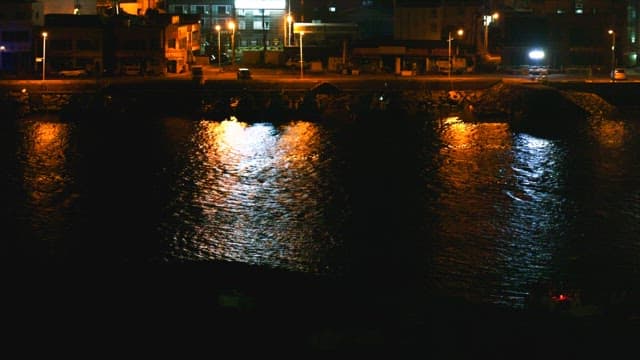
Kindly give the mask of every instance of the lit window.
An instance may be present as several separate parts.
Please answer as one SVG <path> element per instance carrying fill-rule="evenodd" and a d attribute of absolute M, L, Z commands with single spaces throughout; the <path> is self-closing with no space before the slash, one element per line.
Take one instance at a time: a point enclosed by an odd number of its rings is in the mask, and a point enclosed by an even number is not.
<path fill-rule="evenodd" d="M 253 29 L 256 30 L 269 30 L 270 26 L 269 27 L 269 22 L 267 21 L 264 22 L 264 28 L 262 20 L 257 20 L 253 22 Z"/>

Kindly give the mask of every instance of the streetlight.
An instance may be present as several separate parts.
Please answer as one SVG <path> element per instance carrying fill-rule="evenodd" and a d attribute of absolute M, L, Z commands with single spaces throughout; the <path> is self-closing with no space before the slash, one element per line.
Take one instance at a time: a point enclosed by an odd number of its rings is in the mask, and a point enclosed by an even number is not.
<path fill-rule="evenodd" d="M 219 72 L 222 68 L 221 67 L 221 38 L 220 36 L 221 26 L 218 24 L 215 25 L 215 30 L 217 31 L 218 37 L 218 58 Z"/>
<path fill-rule="evenodd" d="M 302 80 L 303 76 L 303 64 L 304 66 L 303 58 L 303 39 L 304 31 L 301 31 L 299 32 L 300 36 L 300 77 Z"/>
<path fill-rule="evenodd" d="M 615 67 L 615 40 L 616 34 L 614 30 L 610 29 L 608 32 L 611 36 L 612 37 L 611 54 L 611 73 L 610 75 L 612 79 L 613 79 Z"/>
<path fill-rule="evenodd" d="M 231 20 L 228 24 L 228 28 L 232 31 L 231 41 L 232 47 L 232 66 L 236 65 L 235 64 L 235 23 L 232 21 Z"/>
<path fill-rule="evenodd" d="M 490 24 L 494 21 L 498 19 L 499 15 L 497 12 L 491 15 L 484 15 L 483 17 L 484 33 L 484 48 L 485 52 L 488 52 L 488 29 Z"/>
<path fill-rule="evenodd" d="M 288 36 L 286 36 L 287 40 L 287 42 L 286 42 L 288 46 L 291 46 L 291 40 L 292 36 L 291 31 L 293 19 L 290 13 L 287 17 L 286 22 L 287 20 L 287 29 L 285 33 L 286 34 L 288 34 Z"/>
<path fill-rule="evenodd" d="M 45 78 L 46 60 L 46 41 L 48 34 L 47 32 L 42 32 L 43 42 L 42 62 L 42 79 L 44 82 Z"/>
<path fill-rule="evenodd" d="M 286 45 L 291 46 L 291 39 L 293 35 L 292 30 L 292 23 L 293 19 L 291 15 L 291 0 L 287 0 L 287 16 L 286 21 L 288 25 L 285 34 L 287 34 L 286 39 L 287 37 L 287 41 L 285 43 Z"/>
<path fill-rule="evenodd" d="M 452 41 L 454 40 L 451 34 L 451 32 L 449 32 L 447 42 L 448 40 L 448 53 L 449 65 L 448 76 L 451 77 L 452 67 L 453 67 L 452 58 Z M 464 29 L 460 29 L 456 31 L 458 36 L 462 36 L 464 33 Z"/>

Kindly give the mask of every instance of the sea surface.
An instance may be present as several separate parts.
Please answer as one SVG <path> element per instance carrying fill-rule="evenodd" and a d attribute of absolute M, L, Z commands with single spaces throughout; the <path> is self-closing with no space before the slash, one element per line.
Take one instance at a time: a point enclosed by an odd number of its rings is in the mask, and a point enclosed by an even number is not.
<path fill-rule="evenodd" d="M 142 267 L 163 264 L 235 263 L 329 277 L 376 282 L 378 286 L 464 299 L 473 303 L 492 304 L 523 309 L 533 288 L 546 283 L 581 291 L 583 303 L 601 304 L 609 302 L 612 295 L 639 290 L 640 272 L 640 117 L 632 114 L 581 119 L 567 128 L 562 118 L 517 128 L 504 121 L 466 122 L 454 112 L 406 117 L 388 112 L 355 119 L 294 120 L 277 123 L 265 122 L 245 123 L 240 119 L 211 120 L 137 112 L 99 119 L 76 114 L 70 120 L 51 113 L 2 120 L 1 150 L 4 230 L 2 256 L 7 262 L 46 267 L 69 264 L 131 264 Z"/>

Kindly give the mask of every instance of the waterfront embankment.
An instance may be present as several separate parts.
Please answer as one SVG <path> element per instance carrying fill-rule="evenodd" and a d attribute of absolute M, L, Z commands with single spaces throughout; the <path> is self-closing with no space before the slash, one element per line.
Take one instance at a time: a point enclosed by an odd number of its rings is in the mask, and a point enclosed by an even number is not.
<path fill-rule="evenodd" d="M 210 80 L 199 82 L 184 77 L 180 78 L 87 79 L 79 80 L 25 80 L 1 81 L 0 85 L 5 111 L 16 112 L 19 116 L 40 112 L 60 112 L 65 116 L 98 116 L 135 110 L 135 114 L 148 113 L 171 113 L 223 121 L 233 116 L 246 122 L 284 120 L 295 118 L 360 118 L 374 111 L 390 111 L 410 115 L 426 114 L 447 111 L 462 112 L 469 121 L 519 121 L 526 117 L 542 117 L 549 113 L 573 118 L 591 114 L 609 114 L 621 107 L 634 106 L 634 96 L 640 89 L 639 83 L 604 83 L 549 81 L 504 81 L 501 77 L 429 78 L 387 78 L 365 77 L 289 79 L 247 80 Z"/>

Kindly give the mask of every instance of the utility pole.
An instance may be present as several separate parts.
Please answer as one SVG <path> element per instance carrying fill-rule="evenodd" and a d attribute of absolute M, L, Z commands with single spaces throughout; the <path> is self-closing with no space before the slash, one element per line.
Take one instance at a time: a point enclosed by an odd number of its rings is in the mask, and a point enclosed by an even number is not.
<path fill-rule="evenodd" d="M 263 49 L 261 59 L 261 63 L 264 65 L 266 63 L 267 43 L 267 32 L 265 20 L 265 11 L 266 10 L 262 9 L 262 24 L 263 44 Z"/>

